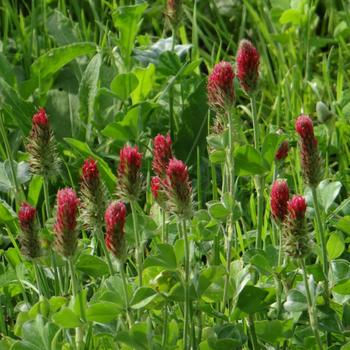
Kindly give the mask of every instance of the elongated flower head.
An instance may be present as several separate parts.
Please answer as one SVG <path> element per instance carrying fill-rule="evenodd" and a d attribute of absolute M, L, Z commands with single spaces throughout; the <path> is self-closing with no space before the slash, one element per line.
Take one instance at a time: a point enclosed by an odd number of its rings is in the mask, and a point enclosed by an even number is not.
<path fill-rule="evenodd" d="M 166 183 L 168 198 L 170 206 L 170 210 L 176 214 L 188 218 L 192 215 L 192 188 L 190 183 L 188 169 L 186 165 L 180 160 L 174 158 L 170 160 L 167 170 L 167 176 Z"/>
<path fill-rule="evenodd" d="M 168 165 L 169 161 L 172 157 L 172 143 L 170 135 L 168 133 L 166 136 L 159 134 L 154 138 L 153 145 L 153 158 L 152 167 L 154 172 L 160 177 L 165 177 L 166 173 L 166 169 Z"/>
<path fill-rule="evenodd" d="M 116 258 L 122 258 L 124 254 L 125 245 L 124 238 L 124 228 L 126 217 L 126 208 L 124 204 L 125 203 L 113 201 L 108 207 L 105 213 L 106 232 L 105 241 L 107 249 L 111 251 Z"/>
<path fill-rule="evenodd" d="M 167 200 L 166 194 L 165 189 L 166 191 L 166 179 L 161 179 L 157 176 L 155 176 L 151 178 L 151 191 L 154 198 L 160 207 L 164 208 Z"/>
<path fill-rule="evenodd" d="M 120 154 L 120 160 L 118 168 L 118 185 L 117 192 L 119 197 L 124 200 L 129 201 L 133 199 L 137 199 L 139 197 L 142 187 L 142 176 L 141 172 L 142 154 L 138 152 L 137 146 L 134 147 L 126 145 L 121 149 Z"/>
<path fill-rule="evenodd" d="M 278 222 L 283 222 L 286 217 L 288 209 L 288 205 L 287 205 L 289 198 L 289 190 L 287 182 L 283 180 L 276 180 L 273 185 L 271 191 L 270 197 L 271 211 L 273 218 Z"/>
<path fill-rule="evenodd" d="M 91 158 L 87 158 L 82 167 L 82 176 L 80 186 L 80 199 L 81 197 L 80 217 L 81 221 L 85 227 L 91 230 L 98 229 L 103 225 L 103 217 L 107 206 L 108 194 L 106 187 L 101 178 L 98 170 L 97 161 Z"/>
<path fill-rule="evenodd" d="M 289 201 L 288 202 L 288 210 L 292 219 L 303 219 L 305 216 L 307 206 L 306 203 L 305 198 L 302 196 L 296 196 L 296 195 Z"/>
<path fill-rule="evenodd" d="M 302 258 L 309 254 L 310 250 L 311 243 L 309 235 L 307 229 L 305 215 L 307 206 L 304 197 L 300 196 L 294 196 L 288 203 L 288 212 L 287 217 L 284 223 L 282 234 L 282 241 L 284 249 L 287 254 L 293 258 Z"/>
<path fill-rule="evenodd" d="M 286 140 L 280 144 L 280 145 L 275 155 L 275 160 L 278 161 L 284 160 L 288 155 L 289 149 L 289 142 Z"/>
<path fill-rule="evenodd" d="M 56 235 L 56 246 L 59 253 L 65 257 L 69 257 L 73 256 L 76 248 L 77 242 L 77 232 L 76 228 L 77 224 L 77 219 L 79 200 L 76 194 L 72 188 L 64 188 L 66 189 L 59 190 L 57 194 L 57 207 L 56 222 L 54 228 Z"/>
<path fill-rule="evenodd" d="M 235 98 L 233 81 L 235 75 L 232 66 L 229 62 L 222 61 L 217 64 L 214 67 L 208 78 L 207 90 L 208 96 L 208 102 L 210 106 L 213 110 L 219 111 L 223 111 L 230 108 L 233 105 Z"/>
<path fill-rule="evenodd" d="M 38 227 L 36 223 L 36 209 L 27 203 L 22 203 L 19 210 L 18 215 L 20 225 L 21 229 L 20 241 L 22 254 L 31 260 L 40 256 L 40 246 L 38 234 Z"/>
<path fill-rule="evenodd" d="M 176 27 L 180 24 L 182 15 L 182 0 L 167 0 L 167 6 L 165 11 L 165 15 L 171 27 Z"/>
<path fill-rule="evenodd" d="M 236 60 L 237 64 L 237 75 L 241 86 L 247 93 L 252 92 L 256 90 L 259 76 L 259 72 L 260 56 L 257 50 L 249 40 L 245 40 L 245 39 L 240 42 Z"/>
<path fill-rule="evenodd" d="M 295 129 L 300 136 L 299 144 L 301 157 L 301 164 L 303 172 L 303 176 L 305 183 L 313 187 L 317 186 L 320 181 L 322 177 L 322 164 L 319 152 L 317 140 L 314 135 L 313 123 L 310 117 L 305 115 L 302 115 L 297 118 L 295 125 Z"/>
<path fill-rule="evenodd" d="M 295 125 L 295 129 L 302 139 L 312 139 L 314 138 L 314 134 L 313 123 L 310 117 L 306 115 L 300 115 L 297 119 Z"/>
<path fill-rule="evenodd" d="M 48 118 L 44 108 L 40 108 L 38 112 L 32 117 L 32 127 L 29 136 L 26 141 L 26 149 L 30 156 L 29 161 L 30 169 L 32 173 L 46 177 L 56 176 L 59 169 L 59 160 L 56 145 L 51 127 L 50 126 Z"/>

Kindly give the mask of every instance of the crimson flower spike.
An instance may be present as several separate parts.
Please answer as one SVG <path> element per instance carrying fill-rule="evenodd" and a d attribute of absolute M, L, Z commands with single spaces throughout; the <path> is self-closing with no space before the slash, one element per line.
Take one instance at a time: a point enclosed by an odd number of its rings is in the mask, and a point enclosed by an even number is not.
<path fill-rule="evenodd" d="M 57 194 L 57 207 L 56 222 L 54 226 L 56 237 L 56 247 L 59 253 L 63 256 L 67 258 L 72 257 L 75 252 L 77 244 L 77 232 L 76 228 L 77 224 L 77 219 L 79 200 L 76 194 L 72 188 L 64 188 L 66 189 L 59 190 Z"/>
<path fill-rule="evenodd" d="M 322 169 L 317 140 L 314 135 L 313 123 L 310 117 L 306 115 L 300 115 L 297 119 L 295 125 L 296 132 L 300 135 L 299 145 L 301 152 L 301 164 L 305 183 L 312 187 L 316 187 L 320 181 L 322 176 Z"/>
<path fill-rule="evenodd" d="M 208 78 L 207 90 L 209 106 L 214 110 L 220 112 L 226 111 L 231 108 L 234 103 L 235 99 L 233 80 L 235 75 L 232 66 L 229 62 L 222 61 L 217 64 L 214 67 Z"/>
<path fill-rule="evenodd" d="M 38 227 L 36 223 L 36 209 L 27 203 L 22 203 L 19 209 L 18 216 L 19 221 L 21 230 L 22 231 L 20 237 L 21 250 L 24 256 L 25 256 L 29 259 L 34 259 L 40 256 L 40 246 L 38 234 Z"/>
<path fill-rule="evenodd" d="M 107 190 L 102 180 L 101 180 L 98 168 L 97 163 L 93 158 L 87 158 L 82 167 L 82 174 L 80 186 L 81 208 L 81 220 L 84 225 L 91 230 L 102 226 L 103 222 L 103 218 L 107 205 Z"/>
<path fill-rule="evenodd" d="M 294 196 L 288 203 L 288 212 L 287 217 L 285 221 L 282 234 L 283 242 L 283 246 L 286 253 L 290 256 L 296 259 L 303 258 L 309 254 L 310 250 L 310 238 L 307 231 L 305 215 L 307 206 L 304 196 Z"/>
<path fill-rule="evenodd" d="M 106 232 L 105 241 L 107 249 L 112 252 L 115 257 L 119 259 L 123 258 L 125 251 L 124 228 L 126 217 L 126 208 L 124 204 L 125 203 L 113 201 L 108 207 L 105 213 Z"/>
<path fill-rule="evenodd" d="M 117 195 L 122 199 L 126 201 L 137 200 L 141 192 L 142 188 L 142 175 L 141 171 L 142 157 L 142 153 L 138 153 L 138 147 L 136 146 L 134 147 L 127 145 L 121 149 L 120 154 L 120 160 L 117 172 L 118 176 Z"/>
<path fill-rule="evenodd" d="M 32 117 L 32 128 L 26 142 L 26 149 L 30 156 L 29 161 L 30 168 L 32 173 L 46 177 L 56 176 L 59 168 L 59 163 L 56 144 L 53 133 L 46 112 L 44 108 L 40 108 L 38 112 Z"/>
<path fill-rule="evenodd" d="M 260 56 L 257 50 L 249 40 L 244 39 L 240 42 L 237 54 L 236 62 L 237 66 L 237 75 L 240 82 L 241 87 L 245 90 L 246 93 L 250 93 L 256 91 L 259 76 L 259 72 Z"/>
<path fill-rule="evenodd" d="M 169 161 L 173 157 L 172 150 L 172 143 L 170 135 L 168 133 L 166 136 L 159 134 L 154 138 L 153 145 L 153 155 L 152 168 L 156 175 L 162 178 L 166 176 L 166 171 Z"/>
<path fill-rule="evenodd" d="M 276 180 L 272 186 L 270 197 L 271 211 L 272 215 L 276 222 L 281 223 L 285 220 L 288 211 L 289 191 L 288 185 L 286 181 L 282 180 Z"/>
<path fill-rule="evenodd" d="M 167 170 L 166 188 L 170 209 L 174 213 L 182 217 L 189 218 L 192 214 L 192 187 L 189 179 L 189 175 L 187 166 L 180 160 L 174 158 L 170 160 Z"/>

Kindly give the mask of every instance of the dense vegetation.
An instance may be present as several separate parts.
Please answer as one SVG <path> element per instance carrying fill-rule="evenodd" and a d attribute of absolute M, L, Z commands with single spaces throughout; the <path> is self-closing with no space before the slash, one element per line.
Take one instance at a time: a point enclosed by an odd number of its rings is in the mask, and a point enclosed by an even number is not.
<path fill-rule="evenodd" d="M 347 0 L 220 0 L 216 1 L 42 0 L 1 0 L 0 13 L 0 349 L 32 350 L 78 349 L 350 349 L 350 269 L 349 256 L 350 214 L 350 76 L 350 8 Z"/>

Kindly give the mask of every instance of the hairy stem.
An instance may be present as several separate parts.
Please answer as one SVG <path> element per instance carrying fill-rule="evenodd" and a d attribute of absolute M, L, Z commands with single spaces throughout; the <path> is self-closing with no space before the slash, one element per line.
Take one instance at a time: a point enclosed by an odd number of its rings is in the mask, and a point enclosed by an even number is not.
<path fill-rule="evenodd" d="M 141 253 L 142 255 L 142 248 L 139 229 L 138 224 L 137 215 L 134 201 L 130 201 L 131 210 L 132 212 L 133 224 L 135 241 L 136 245 L 135 252 L 135 260 L 136 260 L 138 276 L 139 286 L 140 288 L 142 285 L 142 273 L 143 267 L 142 258 Z"/>

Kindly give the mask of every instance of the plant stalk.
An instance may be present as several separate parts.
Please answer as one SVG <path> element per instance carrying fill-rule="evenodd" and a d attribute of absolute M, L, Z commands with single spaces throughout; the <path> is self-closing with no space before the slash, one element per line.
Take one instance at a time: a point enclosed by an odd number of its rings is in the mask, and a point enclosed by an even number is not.
<path fill-rule="evenodd" d="M 185 350 L 190 349 L 189 345 L 188 340 L 190 321 L 190 316 L 189 293 L 189 286 L 190 264 L 190 257 L 189 244 L 186 225 L 186 219 L 183 218 L 181 223 L 183 234 L 185 246 L 185 269 L 184 292 L 185 296 L 184 313 L 184 322 L 183 341 L 183 345 Z"/>

